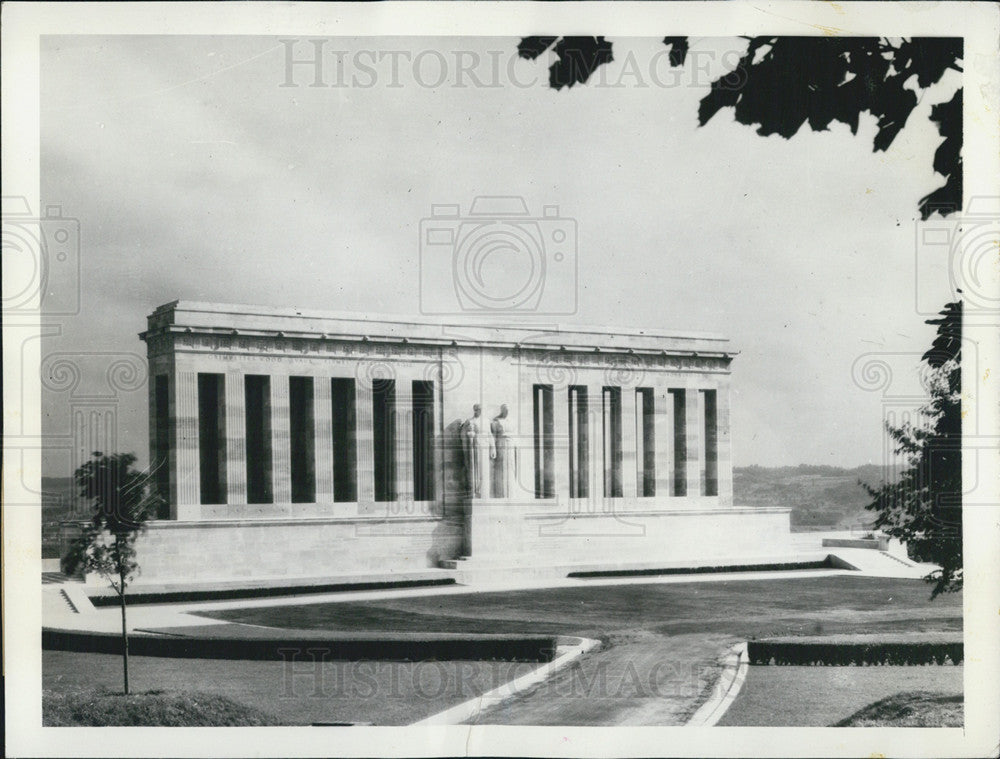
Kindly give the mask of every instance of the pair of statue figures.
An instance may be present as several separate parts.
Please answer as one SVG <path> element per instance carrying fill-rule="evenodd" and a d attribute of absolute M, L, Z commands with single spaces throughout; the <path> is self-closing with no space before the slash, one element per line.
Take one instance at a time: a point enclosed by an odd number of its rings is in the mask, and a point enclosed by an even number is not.
<path fill-rule="evenodd" d="M 484 464 L 484 454 L 488 449 L 490 473 L 490 496 L 494 498 L 504 498 L 510 494 L 513 475 L 513 453 L 508 436 L 507 420 L 508 410 L 506 404 L 501 405 L 499 413 L 491 421 L 488 436 L 484 428 L 480 405 L 476 403 L 473 407 L 473 415 L 464 422 L 461 427 L 462 447 L 468 494 L 476 498 L 482 497 L 482 484 Z"/>

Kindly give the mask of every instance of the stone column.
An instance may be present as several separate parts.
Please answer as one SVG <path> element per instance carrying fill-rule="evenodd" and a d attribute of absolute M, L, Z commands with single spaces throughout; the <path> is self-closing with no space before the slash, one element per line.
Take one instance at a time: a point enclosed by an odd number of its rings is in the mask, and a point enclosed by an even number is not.
<path fill-rule="evenodd" d="M 519 429 L 524 433 L 518 440 L 518 444 L 523 448 L 518 464 L 525 468 L 518 471 L 518 477 L 515 486 L 519 495 L 527 489 L 533 498 L 537 495 L 537 475 L 541 461 L 536 456 L 536 442 L 541 431 L 541 420 L 535 407 L 537 391 L 531 382 L 523 382 L 517 387 L 518 395 L 512 413 L 517 417 Z"/>
<path fill-rule="evenodd" d="M 602 503 L 604 499 L 604 451 L 603 384 L 587 384 L 588 426 L 589 464 L 589 499 L 591 503 L 598 504 Z"/>
<path fill-rule="evenodd" d="M 356 444 L 357 466 L 357 498 L 359 503 L 365 502 L 370 503 L 374 501 L 374 450 L 373 427 L 373 395 L 371 379 L 364 377 L 358 377 L 356 384 L 356 413 L 357 433 Z"/>
<path fill-rule="evenodd" d="M 621 387 L 622 441 L 622 495 L 626 498 L 636 498 L 638 494 L 638 440 L 642 433 L 641 428 L 636 428 L 642 421 L 637 419 L 636 387 Z"/>
<path fill-rule="evenodd" d="M 553 410 L 553 430 L 554 450 L 553 454 L 554 484 L 554 493 L 558 503 L 567 504 L 570 496 L 570 448 L 574 441 L 569 438 L 569 391 L 567 386 L 561 385 L 554 385 L 552 394 Z"/>
<path fill-rule="evenodd" d="M 272 375 L 270 380 L 271 388 L 272 420 L 272 438 L 273 484 L 274 500 L 275 504 L 287 504 L 291 502 L 291 469 L 290 422 L 289 375 Z"/>
<path fill-rule="evenodd" d="M 432 451 L 432 464 L 434 476 L 434 501 L 440 505 L 441 515 L 445 517 L 445 463 L 446 459 L 444 425 L 444 388 L 442 379 L 443 374 L 440 369 L 434 376 L 434 405 L 433 414 L 434 421 Z"/>
<path fill-rule="evenodd" d="M 200 470 L 198 416 L 198 376 L 196 372 L 185 371 L 176 373 L 174 414 L 176 439 L 173 446 L 176 453 L 176 467 L 174 478 L 176 485 L 176 496 L 172 498 L 171 509 L 171 517 L 180 521 L 200 518 Z"/>
<path fill-rule="evenodd" d="M 395 486 L 396 500 L 403 502 L 412 502 L 414 497 L 413 478 L 413 423 L 412 382 L 408 379 L 397 378 L 395 386 L 395 468 L 396 482 Z"/>
<path fill-rule="evenodd" d="M 315 377 L 313 381 L 314 401 L 314 418 L 315 440 L 314 448 L 315 464 L 315 480 L 316 492 L 315 499 L 317 503 L 333 502 L 333 452 L 331 382 L 328 377 Z"/>
<path fill-rule="evenodd" d="M 226 372 L 224 382 L 225 404 L 227 504 L 245 504 L 247 500 L 245 391 L 244 374 L 238 371 Z"/>
<path fill-rule="evenodd" d="M 673 455 L 673 396 L 669 393 L 665 380 L 657 380 L 654 390 L 655 486 L 655 494 L 657 498 L 666 498 L 673 495 L 673 474 L 674 470 Z"/>
<path fill-rule="evenodd" d="M 686 422 L 685 427 L 687 452 L 686 463 L 686 473 L 687 497 L 697 497 L 703 494 L 702 487 L 701 468 L 703 452 L 703 433 L 704 429 L 702 409 L 704 401 L 701 393 L 697 388 L 687 387 L 685 391 L 685 408 Z"/>
<path fill-rule="evenodd" d="M 156 472 L 157 465 L 166 452 L 158 447 L 157 440 L 157 429 L 158 421 L 155 402 L 157 373 L 155 364 L 150 360 L 147 383 L 148 409 L 148 436 L 149 470 L 153 477 L 154 489 L 159 479 Z M 170 496 L 169 492 L 160 494 L 170 501 L 175 501 Z M 166 466 L 165 462 L 159 466 Z"/>
<path fill-rule="evenodd" d="M 732 453 L 730 419 L 730 387 L 727 381 L 720 383 L 717 389 L 717 422 L 718 426 L 717 447 L 718 473 L 718 489 L 720 505 L 733 505 L 733 486 Z"/>

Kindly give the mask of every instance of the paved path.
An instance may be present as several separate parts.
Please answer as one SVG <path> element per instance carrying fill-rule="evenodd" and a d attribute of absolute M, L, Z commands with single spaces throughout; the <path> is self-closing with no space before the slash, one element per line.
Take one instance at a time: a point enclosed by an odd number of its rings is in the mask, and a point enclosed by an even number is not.
<path fill-rule="evenodd" d="M 727 634 L 679 631 L 671 635 L 649 631 L 624 629 L 612 634 L 603 648 L 593 651 L 532 689 L 477 716 L 477 723 L 520 725 L 682 725 L 709 696 L 719 677 L 719 659 L 737 639 Z M 831 553 L 842 554 L 862 572 L 838 569 L 748 572 L 583 579 L 564 578 L 539 581 L 511 580 L 484 586 L 450 586 L 356 591 L 224 601 L 133 605 L 128 608 L 129 630 L 205 625 L 208 620 L 198 614 L 220 610 L 339 603 L 376 602 L 412 598 L 455 596 L 510 590 L 612 586 L 712 583 L 725 581 L 784 580 L 830 576 L 869 576 L 912 578 L 928 570 L 877 552 L 863 549 L 824 549 L 818 546 L 821 535 L 797 536 L 802 551 L 812 550 L 817 560 Z M 46 628 L 106 632 L 120 632 L 121 620 L 118 607 L 95 608 L 86 600 L 83 584 L 49 571 L 42 578 L 43 618 Z M 201 677 L 213 669 L 193 660 L 168 660 L 161 663 L 149 658 L 146 668 L 151 673 L 179 672 L 179 683 L 212 685 L 213 677 Z M 219 690 L 248 686 L 239 670 L 246 664 L 248 674 L 259 666 L 241 662 L 214 673 Z M 264 683 L 279 672 L 265 673 L 263 669 L 250 679 Z M 496 682 L 490 675 L 477 682 L 477 690 Z M 47 667 L 57 660 L 56 652 L 46 652 Z M 342 713 L 356 721 L 358 713 L 351 708 Z M 222 681 L 233 677 L 234 687 Z M 325 706 L 318 713 L 331 713 Z"/>
<path fill-rule="evenodd" d="M 610 646 L 587 655 L 579 661 L 515 700 L 498 706 L 480 715 L 475 721 L 482 724 L 555 726 L 564 725 L 612 726 L 617 725 L 643 726 L 648 725 L 671 726 L 683 725 L 711 693 L 719 674 L 718 660 L 734 639 L 718 635 L 686 635 L 668 636 L 645 633 L 611 639 Z"/>

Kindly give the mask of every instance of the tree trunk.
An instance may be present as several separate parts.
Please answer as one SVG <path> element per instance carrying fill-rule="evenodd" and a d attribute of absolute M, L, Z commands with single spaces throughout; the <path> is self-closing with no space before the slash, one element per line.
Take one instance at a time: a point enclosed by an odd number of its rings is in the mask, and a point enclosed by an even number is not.
<path fill-rule="evenodd" d="M 128 659 L 129 650 L 128 645 L 128 639 L 126 621 L 126 606 L 124 577 L 120 576 L 120 600 L 122 627 L 123 651 L 123 666 L 124 694 L 129 696 L 129 682 Z"/>

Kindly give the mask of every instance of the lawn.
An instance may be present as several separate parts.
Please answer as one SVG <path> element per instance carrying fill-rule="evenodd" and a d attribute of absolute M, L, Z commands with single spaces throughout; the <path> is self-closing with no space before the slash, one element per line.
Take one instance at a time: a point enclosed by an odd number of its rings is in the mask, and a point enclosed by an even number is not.
<path fill-rule="evenodd" d="M 718 724 L 728 726 L 831 726 L 845 720 L 874 702 L 892 697 L 904 691 L 929 691 L 951 694 L 961 694 L 963 687 L 963 666 L 887 666 L 867 667 L 845 666 L 761 666 L 749 666 L 748 676 L 738 696 Z M 943 727 L 947 722 L 929 722 Z M 958 713 L 961 726 L 961 706 L 959 702 Z M 856 725 L 860 726 L 862 717 L 856 717 Z M 909 726 L 893 721 L 892 726 Z M 925 718 L 934 719 L 935 715 L 927 713 Z"/>
<path fill-rule="evenodd" d="M 229 660 L 207 660 L 130 656 L 130 683 L 134 692 L 161 691 L 168 695 L 184 691 L 207 692 L 239 705 L 245 715 L 267 715 L 265 725 L 309 725 L 315 723 L 370 723 L 384 725 L 406 725 L 477 696 L 537 667 L 537 663 L 465 661 L 434 662 L 324 661 L 313 662 L 307 651 L 294 662 Z M 82 694 L 74 697 L 87 699 L 95 688 L 110 692 L 121 692 L 121 657 L 116 655 L 52 651 L 43 651 L 43 690 L 53 693 Z M 109 696 L 99 711 L 110 719 L 130 719 L 116 697 Z M 44 712 L 46 725 L 63 724 L 55 721 L 71 713 L 72 703 Z M 158 706 L 142 712 L 150 719 L 159 719 L 168 707 Z M 188 725 L 207 724 L 194 715 Z M 122 721 L 102 724 L 134 724 L 138 722 Z"/>
<path fill-rule="evenodd" d="M 379 601 L 262 607 L 201 612 L 214 618 L 275 627 L 359 631 L 555 633 L 600 638 L 604 646 L 525 694 L 480 716 L 479 722 L 492 724 L 577 725 L 682 725 L 711 692 L 718 675 L 718 657 L 735 641 L 765 636 L 846 633 L 883 633 L 962 630 L 961 596 L 953 594 L 930 601 L 930 587 L 921 581 L 839 575 L 807 578 L 601 585 L 387 599 Z M 826 726 L 889 693 L 882 693 L 838 712 L 833 718 L 811 716 L 809 724 Z M 867 668 L 839 668 L 844 678 L 866 677 Z M 783 724 L 801 724 L 776 712 L 773 701 L 769 708 Z"/>
<path fill-rule="evenodd" d="M 715 633 L 739 639 L 795 634 L 933 631 L 961 630 L 961 594 L 946 594 L 931 602 L 929 585 L 917 580 L 840 575 L 810 578 L 584 586 L 387 599 L 382 601 L 278 606 L 200 612 L 214 618 L 276 627 L 361 631 L 405 631 L 495 633 L 555 633 L 598 637 L 607 641 L 637 632 L 667 635 Z"/>

